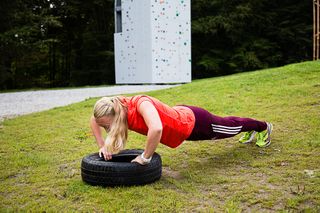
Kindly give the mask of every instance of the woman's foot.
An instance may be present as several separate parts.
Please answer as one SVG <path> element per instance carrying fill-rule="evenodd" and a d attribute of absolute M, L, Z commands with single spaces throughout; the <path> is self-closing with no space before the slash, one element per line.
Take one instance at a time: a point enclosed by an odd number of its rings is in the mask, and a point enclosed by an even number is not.
<path fill-rule="evenodd" d="M 254 131 L 246 132 L 245 133 L 239 140 L 240 143 L 244 144 L 249 143 L 253 141 L 254 137 L 255 136 L 257 132 L 253 130 Z"/>
<path fill-rule="evenodd" d="M 267 123 L 267 129 L 261 132 L 258 132 L 257 136 L 257 140 L 256 145 L 260 147 L 266 147 L 270 145 L 271 143 L 271 137 L 270 137 L 273 127 L 274 126 L 270 123 Z"/>

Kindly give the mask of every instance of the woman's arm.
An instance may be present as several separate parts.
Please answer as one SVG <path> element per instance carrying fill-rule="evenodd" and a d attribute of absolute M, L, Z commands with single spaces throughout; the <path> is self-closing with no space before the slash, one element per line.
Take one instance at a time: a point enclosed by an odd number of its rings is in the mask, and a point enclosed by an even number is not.
<path fill-rule="evenodd" d="M 101 158 L 103 154 L 104 159 L 108 160 L 112 159 L 112 153 L 107 152 L 107 151 L 104 145 L 104 140 L 102 136 L 101 127 L 97 124 L 95 119 L 93 115 L 90 119 L 90 124 L 93 134 L 95 137 L 97 144 L 99 148 L 99 155 Z"/>
<path fill-rule="evenodd" d="M 95 119 L 93 115 L 90 119 L 90 126 L 97 143 L 98 147 L 100 148 L 104 147 L 104 140 L 102 136 L 101 127 L 97 124 Z"/>
<path fill-rule="evenodd" d="M 152 103 L 148 101 L 145 101 L 140 104 L 138 111 L 142 116 L 148 128 L 147 139 L 147 140 L 144 152 L 144 157 L 147 158 L 153 157 L 152 156 L 156 149 L 160 141 L 162 134 L 162 130 L 163 128 L 161 120 L 159 115 L 156 109 Z M 141 164 L 144 164 L 140 156 L 133 160 Z"/>

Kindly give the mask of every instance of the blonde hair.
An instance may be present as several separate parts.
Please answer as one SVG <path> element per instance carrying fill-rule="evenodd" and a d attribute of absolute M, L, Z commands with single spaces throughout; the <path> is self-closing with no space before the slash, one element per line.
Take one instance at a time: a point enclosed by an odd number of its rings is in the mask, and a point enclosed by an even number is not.
<path fill-rule="evenodd" d="M 121 97 L 116 96 L 114 97 L 104 97 L 97 101 L 94 107 L 94 113 L 93 113 L 95 118 L 100 118 L 104 116 L 113 116 L 114 118 L 109 132 L 107 137 L 105 141 L 105 146 L 108 152 L 117 153 L 123 149 L 124 149 L 127 139 L 128 132 L 127 115 L 127 108 L 121 101 Z"/>

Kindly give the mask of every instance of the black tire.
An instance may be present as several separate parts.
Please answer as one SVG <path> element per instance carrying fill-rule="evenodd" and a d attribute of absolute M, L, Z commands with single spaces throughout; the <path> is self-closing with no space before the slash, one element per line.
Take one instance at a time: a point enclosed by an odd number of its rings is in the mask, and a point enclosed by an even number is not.
<path fill-rule="evenodd" d="M 143 150 L 124 150 L 117 154 L 112 156 L 112 160 L 107 161 L 103 158 L 99 157 L 98 153 L 91 154 L 86 156 L 82 159 L 81 168 L 81 172 L 82 180 L 87 183 L 91 185 L 112 186 L 122 186 L 139 185 L 143 185 L 154 182 L 160 179 L 162 172 L 162 163 L 160 155 L 155 152 L 150 163 L 146 165 L 141 165 L 137 163 L 130 163 L 138 155 L 142 154 Z"/>

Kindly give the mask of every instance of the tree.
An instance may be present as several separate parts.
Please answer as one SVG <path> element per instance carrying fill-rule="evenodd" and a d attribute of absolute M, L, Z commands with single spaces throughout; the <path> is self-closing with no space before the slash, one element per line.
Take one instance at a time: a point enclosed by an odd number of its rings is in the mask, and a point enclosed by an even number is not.
<path fill-rule="evenodd" d="M 241 1 L 214 0 L 201 0 L 193 2 L 192 11 L 193 16 L 192 20 L 193 56 L 193 70 L 195 70 L 193 77 L 197 78 L 213 76 L 277 66 L 298 61 L 306 60 L 310 59 L 311 47 L 311 12 L 312 6 L 310 1 L 300 1 L 252 0 Z"/>
<path fill-rule="evenodd" d="M 0 88 L 14 88 L 59 86 L 97 84 L 110 83 L 114 83 L 113 48 L 113 1 L 107 0 L 82 1 L 76 0 L 65 1 L 63 0 L 30 1 L 22 0 L 16 0 L 10 1 L 6 0 L 1 2 L 1 13 L 0 40 L 1 42 L 0 51 L 1 58 L 0 65 L 0 75 L 1 77 Z"/>

